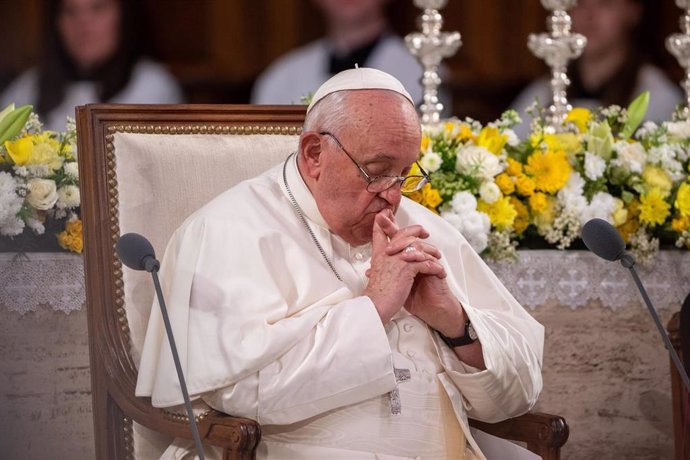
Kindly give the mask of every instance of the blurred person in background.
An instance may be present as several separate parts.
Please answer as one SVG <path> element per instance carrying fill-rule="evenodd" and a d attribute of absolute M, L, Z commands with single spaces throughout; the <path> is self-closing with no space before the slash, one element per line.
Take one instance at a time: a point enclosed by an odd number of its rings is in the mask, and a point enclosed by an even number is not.
<path fill-rule="evenodd" d="M 650 91 L 650 103 L 646 116 L 647 120 L 657 121 L 669 120 L 677 105 L 683 102 L 683 96 L 679 86 L 671 81 L 661 70 L 650 62 L 651 56 L 644 51 L 648 44 L 640 29 L 646 13 L 651 6 L 651 0 L 578 0 L 577 5 L 570 10 L 574 31 L 587 37 L 587 44 L 581 56 L 569 66 L 568 73 L 571 83 L 567 89 L 568 99 L 572 106 L 591 108 L 602 107 L 616 104 L 624 108 L 643 91 Z M 552 99 L 549 79 L 545 77 L 530 84 L 518 97 L 511 106 L 519 112 L 524 122 L 516 128 L 516 133 L 522 137 L 528 135 L 531 118 L 525 111 L 537 98 L 542 107 L 550 106 Z"/>
<path fill-rule="evenodd" d="M 144 31 L 142 4 L 141 0 L 50 0 L 47 5 L 48 19 L 42 59 L 38 66 L 25 72 L 9 85 L 0 98 L 1 107 L 11 103 L 33 105 L 47 129 L 64 130 L 67 116 L 74 117 L 74 106 L 95 102 L 130 103 L 183 103 L 183 95 L 180 87 L 174 78 L 163 66 L 143 57 L 142 48 L 146 42 L 142 36 Z"/>
<path fill-rule="evenodd" d="M 408 90 L 417 104 L 421 103 L 423 91 L 421 80 L 423 69 L 420 63 L 408 50 L 403 40 L 390 29 L 386 9 L 392 6 L 391 0 L 312 0 L 321 12 L 326 23 L 327 36 L 292 51 L 277 60 L 260 75 L 254 86 L 251 99 L 254 104 L 298 104 L 332 76 L 344 70 L 353 68 L 357 65 L 382 70 L 398 78 Z"/>

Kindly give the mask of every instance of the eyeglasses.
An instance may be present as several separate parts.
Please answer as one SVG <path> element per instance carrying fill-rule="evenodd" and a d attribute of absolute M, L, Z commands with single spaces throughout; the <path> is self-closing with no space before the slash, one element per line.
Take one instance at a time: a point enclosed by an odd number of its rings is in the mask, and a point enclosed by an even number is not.
<path fill-rule="evenodd" d="M 374 193 L 380 193 L 399 183 L 401 192 L 406 193 L 414 192 L 419 190 L 430 181 L 428 174 L 422 169 L 420 165 L 416 162 L 418 168 L 422 175 L 394 176 L 389 175 L 371 176 L 365 170 L 345 149 L 337 138 L 331 133 L 327 131 L 323 131 L 318 134 L 329 136 L 357 167 L 367 183 L 367 191 Z"/>

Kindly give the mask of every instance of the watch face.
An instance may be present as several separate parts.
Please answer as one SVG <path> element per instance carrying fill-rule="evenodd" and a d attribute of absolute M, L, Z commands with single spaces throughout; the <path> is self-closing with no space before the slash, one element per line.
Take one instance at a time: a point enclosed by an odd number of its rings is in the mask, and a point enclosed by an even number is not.
<path fill-rule="evenodd" d="M 469 337 L 473 340 L 476 340 L 478 337 L 475 330 L 472 325 L 471 323 L 469 324 L 468 325 L 468 329 L 467 333 Z"/>

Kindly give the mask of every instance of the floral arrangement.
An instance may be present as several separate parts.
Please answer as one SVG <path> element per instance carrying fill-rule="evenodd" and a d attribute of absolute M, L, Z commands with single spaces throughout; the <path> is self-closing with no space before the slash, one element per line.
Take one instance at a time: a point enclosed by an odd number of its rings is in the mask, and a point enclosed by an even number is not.
<path fill-rule="evenodd" d="M 649 122 L 641 125 L 649 100 L 649 93 L 644 93 L 627 108 L 613 106 L 595 111 L 577 108 L 569 113 L 561 129 L 555 130 L 546 123 L 545 114 L 533 107 L 531 133 L 528 139 L 520 141 L 511 128 L 520 121 L 516 112 L 508 111 L 498 120 L 485 126 L 471 119 L 462 120 L 452 119 L 436 127 L 424 128 L 419 163 L 431 176 L 431 183 L 409 197 L 441 215 L 462 233 L 477 252 L 491 259 L 514 258 L 519 245 L 537 238 L 560 249 L 569 248 L 579 236 L 582 224 L 595 217 L 605 219 L 616 227 L 636 257 L 644 263 L 652 260 L 661 241 L 674 243 L 679 247 L 690 248 L 690 181 L 688 177 L 688 165 L 690 142 L 690 120 L 681 112 L 676 113 L 673 120 L 659 125 Z"/>
<path fill-rule="evenodd" d="M 42 130 L 42 125 L 30 106 L 16 108 L 12 104 L 0 112 L 0 238 L 12 238 L 27 232 L 42 236 L 46 231 L 46 227 L 53 227 L 57 223 L 64 226 L 64 230 L 58 231 L 56 237 L 59 245 L 66 250 L 81 253 L 83 245 L 78 211 L 80 204 L 75 125 L 73 120 L 68 120 L 67 130 L 61 133 Z"/>

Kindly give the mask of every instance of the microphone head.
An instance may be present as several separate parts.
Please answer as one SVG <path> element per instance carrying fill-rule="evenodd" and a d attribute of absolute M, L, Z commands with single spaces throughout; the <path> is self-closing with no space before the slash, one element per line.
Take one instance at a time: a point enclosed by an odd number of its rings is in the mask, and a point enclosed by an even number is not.
<path fill-rule="evenodd" d="M 620 259 L 625 252 L 625 243 L 617 230 L 609 223 L 603 219 L 595 218 L 585 223 L 581 232 L 581 237 L 588 249 L 600 257 L 610 261 L 615 261 Z"/>
<path fill-rule="evenodd" d="M 142 235 L 135 233 L 128 233 L 121 236 L 116 243 L 116 252 L 123 264 L 132 269 L 137 270 L 146 270 L 145 260 L 152 257 L 155 261 L 155 252 L 150 242 Z"/>

